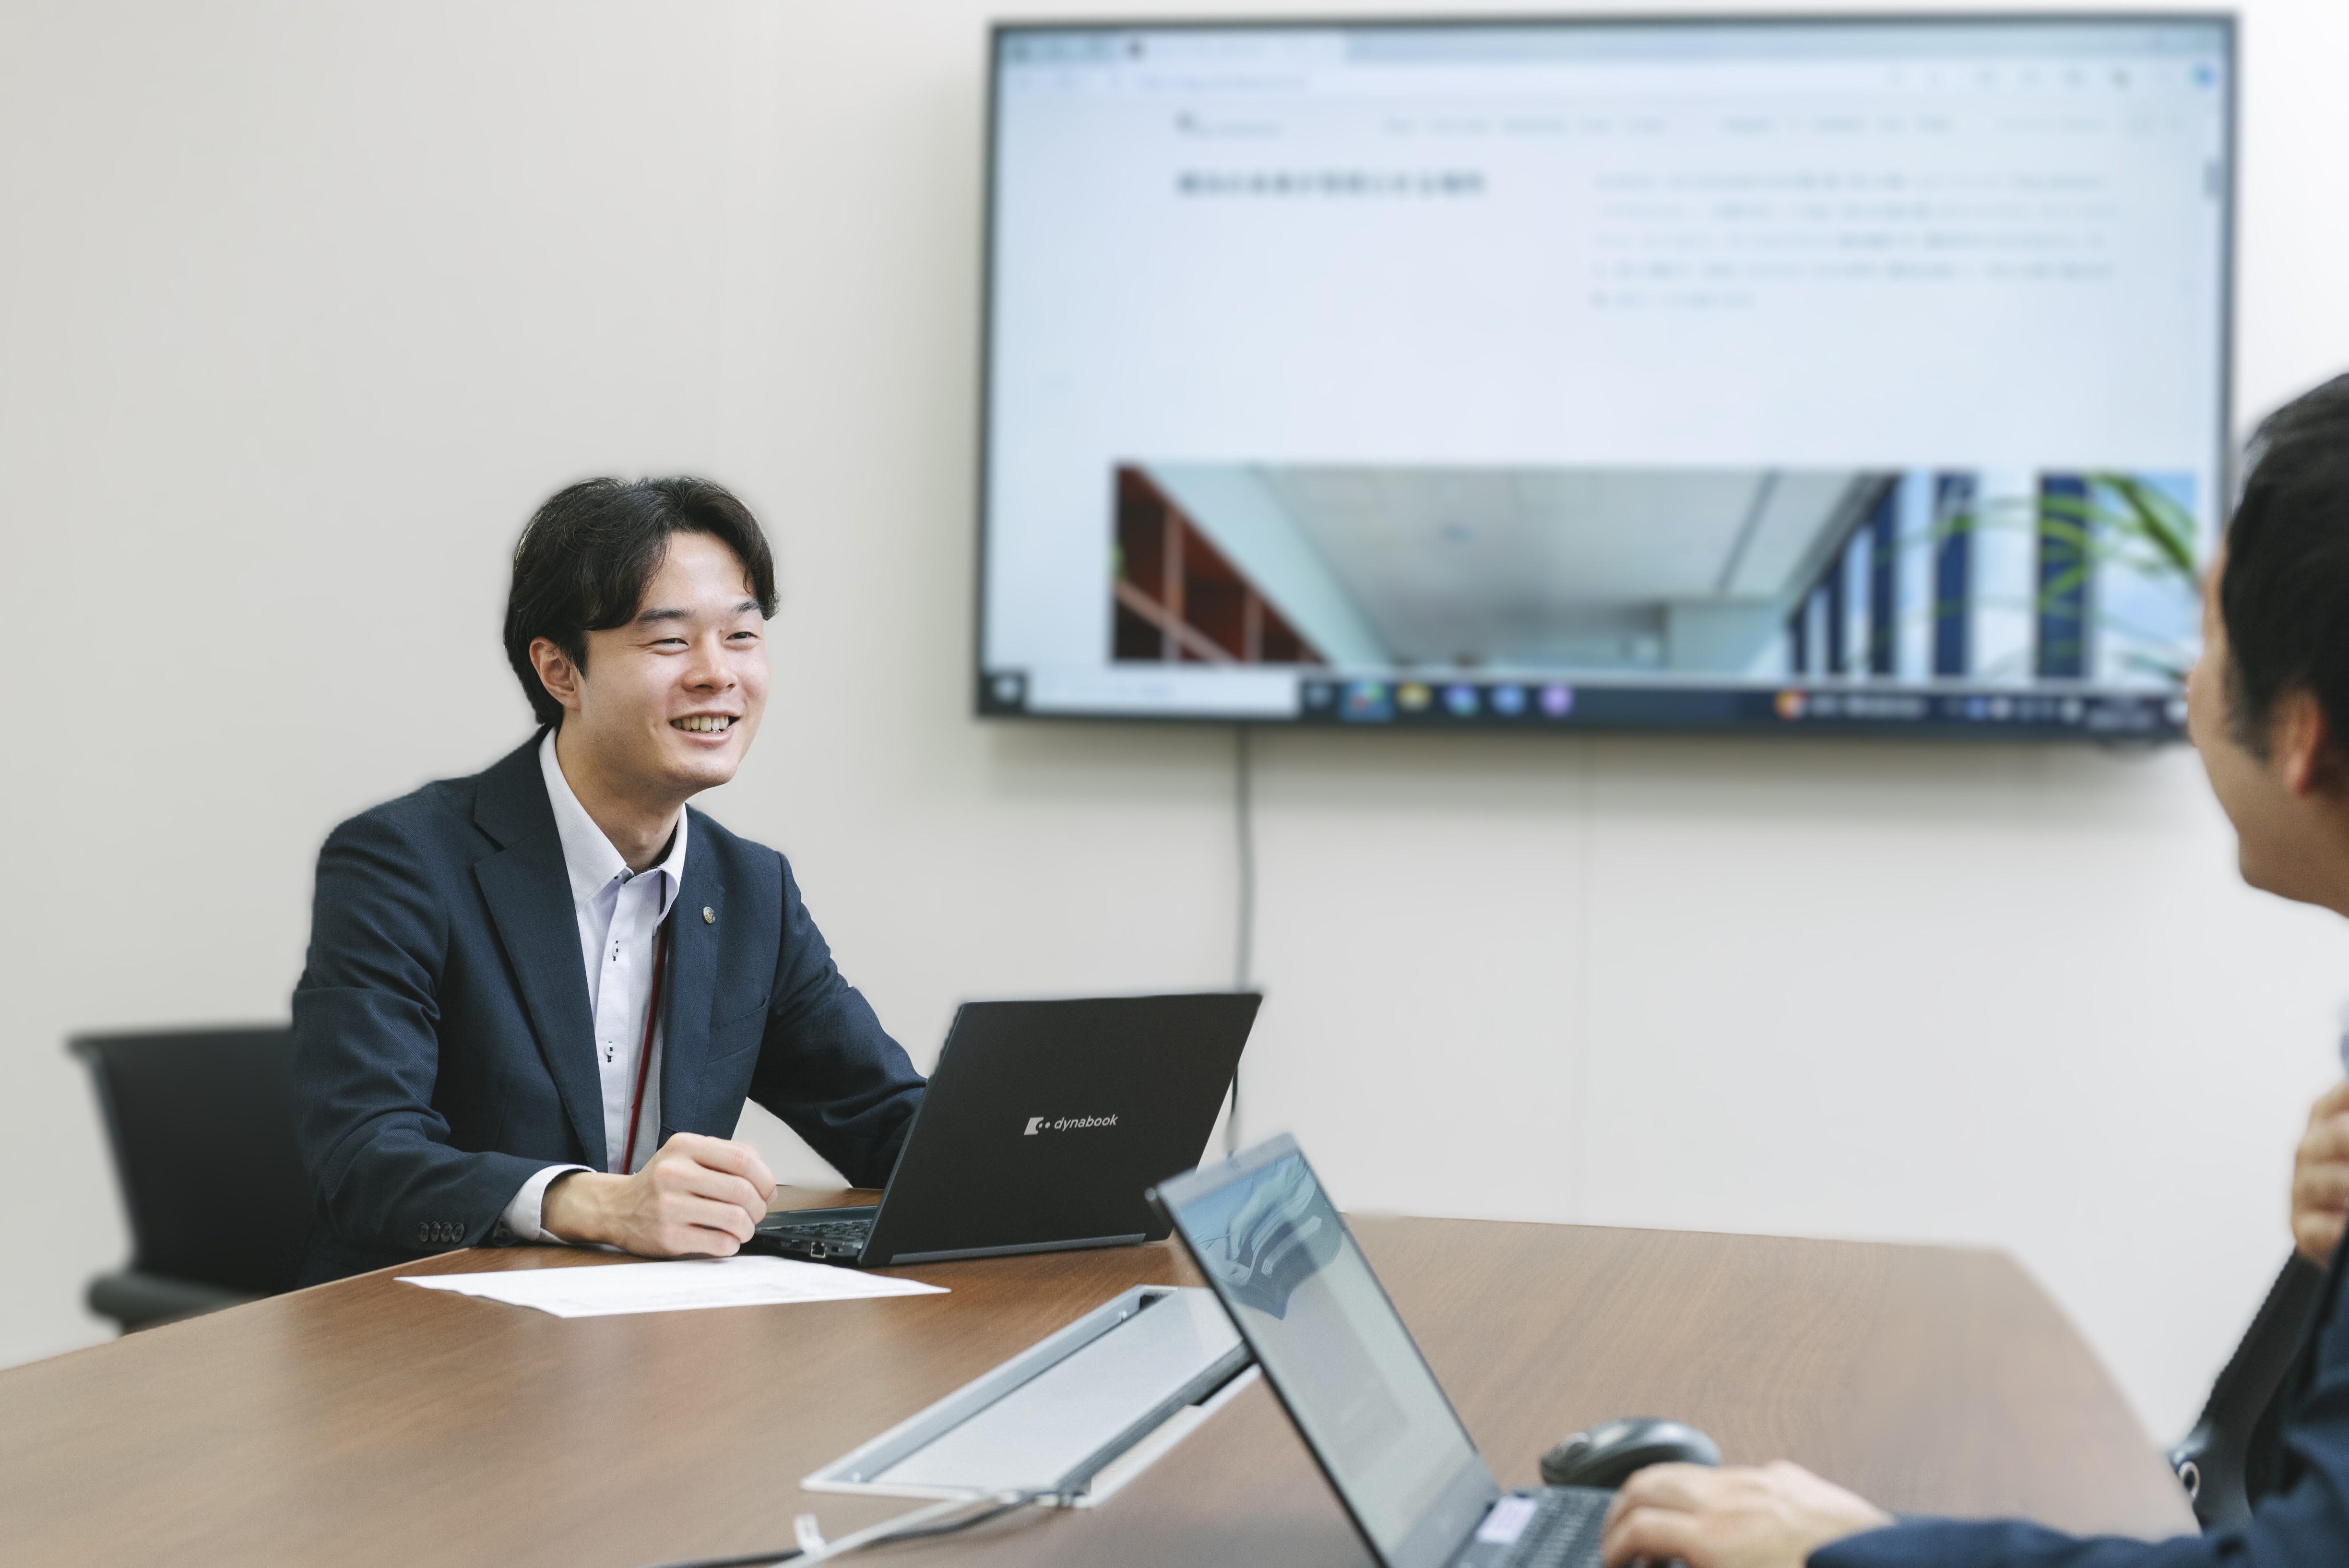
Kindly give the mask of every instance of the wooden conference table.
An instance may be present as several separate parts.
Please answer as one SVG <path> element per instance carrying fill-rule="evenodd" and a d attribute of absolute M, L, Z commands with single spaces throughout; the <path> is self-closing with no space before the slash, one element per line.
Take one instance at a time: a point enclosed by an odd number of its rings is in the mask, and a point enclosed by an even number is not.
<path fill-rule="evenodd" d="M 802 1492 L 797 1480 L 1117 1293 L 1139 1283 L 1198 1282 L 1176 1252 L 1164 1245 L 916 1267 L 947 1295 L 574 1320 L 397 1283 L 389 1270 L 161 1328 L 0 1374 L 0 1555 L 12 1564 L 563 1564 L 614 1568 L 788 1545 L 794 1514 L 812 1511 L 833 1538 L 917 1504 Z M 1620 1414 L 1667 1414 L 1709 1429 L 1732 1462 L 1791 1457 L 1897 1511 L 2027 1514 L 2066 1527 L 2159 1536 L 2193 1529 L 2181 1492 L 2087 1346 L 2010 1259 L 1987 1251 L 1477 1221 L 1357 1218 L 1356 1232 L 1502 1483 L 1531 1483 L 1538 1453 L 1568 1431 Z M 1362 1564 L 1369 1560 L 1267 1389 L 1252 1386 L 1096 1511 L 1028 1511 L 960 1536 L 882 1548 L 872 1557 L 936 1564 Z M 608 1260 L 554 1249 L 458 1251 L 398 1272 L 608 1265 Z"/>

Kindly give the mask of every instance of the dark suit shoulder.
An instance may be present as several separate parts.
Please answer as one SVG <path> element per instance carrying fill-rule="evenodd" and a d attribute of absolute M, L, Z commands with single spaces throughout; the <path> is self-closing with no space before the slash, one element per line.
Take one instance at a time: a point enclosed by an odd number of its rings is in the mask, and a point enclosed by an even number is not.
<path fill-rule="evenodd" d="M 536 783 L 536 736 L 490 767 L 473 774 L 429 782 L 404 794 L 355 815 L 338 826 L 331 838 L 386 830 L 419 846 L 480 843 L 481 836 L 477 821 L 483 788 L 494 781 L 516 782 L 527 763 L 529 783 Z"/>
<path fill-rule="evenodd" d="M 728 888 L 730 893 L 753 894 L 771 888 L 780 892 L 781 884 L 788 876 L 788 862 L 780 851 L 731 831 L 700 810 L 689 806 L 689 855 L 707 852 L 719 880 Z"/>
<path fill-rule="evenodd" d="M 462 778 L 429 782 L 409 793 L 357 814 L 336 827 L 336 836 L 371 828 L 388 829 L 409 840 L 442 839 L 453 831 L 469 829 L 477 775 Z"/>
<path fill-rule="evenodd" d="M 780 852 L 734 832 L 700 809 L 688 805 L 691 843 L 694 846 L 708 846 L 719 863 L 730 866 L 752 864 L 765 858 L 780 858 Z"/>

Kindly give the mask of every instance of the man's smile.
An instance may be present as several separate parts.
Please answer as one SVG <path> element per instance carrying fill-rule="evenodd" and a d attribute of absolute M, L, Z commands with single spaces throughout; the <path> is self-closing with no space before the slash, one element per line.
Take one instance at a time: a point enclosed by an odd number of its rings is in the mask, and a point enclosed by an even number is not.
<path fill-rule="evenodd" d="M 696 714 L 670 720 L 670 727 L 694 732 L 710 732 L 722 733 L 730 730 L 739 721 L 740 715 L 723 714 Z"/>

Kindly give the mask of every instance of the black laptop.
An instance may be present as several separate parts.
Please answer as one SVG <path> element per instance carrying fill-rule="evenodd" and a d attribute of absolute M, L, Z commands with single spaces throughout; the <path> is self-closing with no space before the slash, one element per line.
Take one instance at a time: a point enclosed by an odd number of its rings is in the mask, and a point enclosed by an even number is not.
<path fill-rule="evenodd" d="M 1381 1568 L 1597 1568 L 1609 1491 L 1585 1488 L 1537 1488 L 1503 1494 L 1391 1303 L 1293 1139 L 1284 1135 L 1212 1166 L 1163 1182 L 1151 1195 L 1219 1298 Z"/>
<path fill-rule="evenodd" d="M 1153 1183 L 1194 1166 L 1204 1153 L 1262 998 L 1256 992 L 1213 992 L 1132 998 L 969 1002 L 959 1009 L 878 1206 L 779 1212 L 766 1217 L 745 1249 L 854 1266 L 877 1266 L 1137 1243 L 1168 1233 L 1143 1195 Z"/>

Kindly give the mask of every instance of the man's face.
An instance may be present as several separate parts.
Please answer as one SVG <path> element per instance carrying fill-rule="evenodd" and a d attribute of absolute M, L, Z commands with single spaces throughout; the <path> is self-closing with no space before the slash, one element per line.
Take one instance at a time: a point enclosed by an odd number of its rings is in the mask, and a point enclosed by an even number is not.
<path fill-rule="evenodd" d="M 2205 582 L 2202 621 L 2203 651 L 2188 680 L 2189 734 L 2199 752 L 2212 790 L 2238 834 L 2240 872 L 2250 886 L 2295 898 L 2293 869 L 2304 857 L 2294 851 L 2304 840 L 2305 803 L 2284 785 L 2274 754 L 2264 761 L 2241 745 L 2236 736 L 2229 647 L 2218 603 L 2218 587 L 2225 568 L 2223 553 L 2211 566 Z"/>
<path fill-rule="evenodd" d="M 761 615 L 741 563 L 726 545 L 706 534 L 681 532 L 669 535 L 666 558 L 648 582 L 635 618 L 619 628 L 586 632 L 586 666 L 575 678 L 576 707 L 566 704 L 565 745 L 581 744 L 607 774 L 659 793 L 696 792 L 725 784 L 734 775 L 756 734 L 770 680 Z"/>

